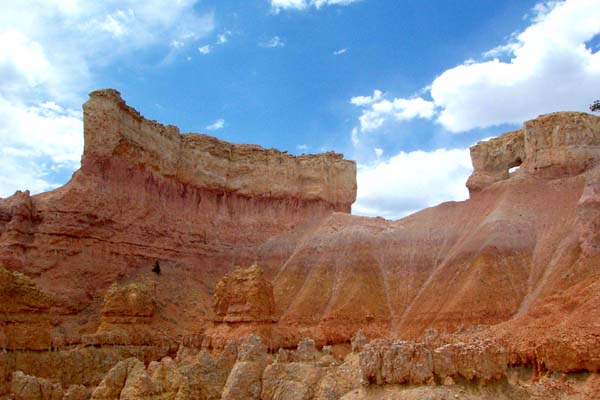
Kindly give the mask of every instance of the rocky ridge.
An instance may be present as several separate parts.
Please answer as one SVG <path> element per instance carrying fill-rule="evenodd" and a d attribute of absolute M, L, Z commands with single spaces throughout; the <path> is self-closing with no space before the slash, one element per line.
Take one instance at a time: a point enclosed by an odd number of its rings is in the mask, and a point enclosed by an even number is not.
<path fill-rule="evenodd" d="M 256 146 L 229 144 L 204 135 L 180 134 L 177 128 L 149 121 L 124 103 L 115 90 L 95 91 L 84 106 L 85 148 L 81 168 L 64 187 L 35 196 L 23 191 L 0 201 L 0 309 L 0 394 L 20 398 L 61 398 L 67 395 L 104 398 L 234 398 L 319 398 L 419 398 L 428 394 L 440 398 L 596 398 L 598 391 L 600 328 L 596 310 L 600 307 L 600 188 L 600 118 L 584 113 L 554 113 L 526 122 L 522 129 L 476 145 L 471 149 L 474 171 L 467 184 L 472 197 L 464 202 L 445 203 L 396 221 L 348 215 L 356 193 L 355 164 L 335 154 L 296 157 Z M 161 275 L 150 272 L 154 260 L 161 260 Z"/>

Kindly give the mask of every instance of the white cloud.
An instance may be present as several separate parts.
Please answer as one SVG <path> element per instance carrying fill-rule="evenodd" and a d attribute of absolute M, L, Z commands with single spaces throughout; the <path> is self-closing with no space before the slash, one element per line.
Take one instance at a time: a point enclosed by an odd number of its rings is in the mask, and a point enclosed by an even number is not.
<path fill-rule="evenodd" d="M 180 41 L 173 39 L 170 44 L 172 48 L 178 49 L 183 48 L 185 44 L 184 42 Z"/>
<path fill-rule="evenodd" d="M 211 53 L 212 53 L 215 48 L 215 47 L 225 45 L 229 40 L 232 34 L 232 32 L 228 30 L 227 30 L 222 33 L 218 35 L 216 40 L 213 45 L 209 44 L 205 45 L 198 48 L 198 51 L 203 55 L 207 55 Z"/>
<path fill-rule="evenodd" d="M 381 99 L 383 92 L 379 90 L 375 89 L 372 96 L 356 96 L 351 98 L 350 103 L 357 106 L 363 106 L 368 105 Z"/>
<path fill-rule="evenodd" d="M 374 148 L 374 153 L 375 151 L 376 156 L 378 159 L 383 155 L 384 151 L 382 148 Z"/>
<path fill-rule="evenodd" d="M 221 45 L 227 43 L 232 33 L 232 32 L 228 30 L 220 34 L 219 33 L 217 40 L 217 44 Z"/>
<path fill-rule="evenodd" d="M 351 139 L 352 143 L 356 146 L 360 141 L 359 135 L 358 128 L 354 127 L 351 132 Z"/>
<path fill-rule="evenodd" d="M 458 132 L 510 123 L 519 124 L 540 114 L 558 111 L 587 111 L 587 106 L 598 96 L 597 89 L 600 85 L 600 53 L 597 47 L 593 49 L 588 46 L 589 42 L 600 34 L 600 5 L 597 0 L 568 0 L 539 3 L 532 9 L 530 19 L 531 25 L 523 31 L 511 34 L 509 40 L 483 53 L 483 61 L 469 59 L 462 64 L 441 73 L 427 88 L 433 101 L 427 101 L 420 97 L 408 99 L 398 97 L 392 101 L 375 99 L 381 91 L 376 91 L 373 96 L 359 96 L 351 99 L 351 103 L 364 108 L 359 119 L 362 133 L 378 129 L 389 119 L 406 120 L 414 118 L 432 118 L 437 115 L 437 122 L 452 132 Z M 357 142 L 358 136 L 355 131 L 352 136 L 353 142 Z"/>
<path fill-rule="evenodd" d="M 511 57 L 506 61 L 496 59 L 457 66 L 444 72 L 432 82 L 431 94 L 435 104 L 442 108 L 437 121 L 451 131 L 458 132 L 507 123 L 519 123 L 543 113 L 568 110 L 586 110 L 587 105 L 597 96 L 600 85 L 600 53 L 593 51 L 585 44 L 600 33 L 600 3 L 596 0 L 570 0 L 563 2 L 538 3 L 533 11 L 535 15 L 531 25 L 522 32 L 512 35 L 514 39 L 485 53 L 483 57 Z"/>
<path fill-rule="evenodd" d="M 309 147 L 309 146 L 305 144 L 301 144 L 296 146 L 297 149 L 303 151 L 308 149 Z"/>
<path fill-rule="evenodd" d="M 41 104 L 37 106 L 28 106 L 21 104 L 16 104 L 0 97 L 0 140 L 2 144 L 0 151 L 2 158 L 0 171 L 0 197 L 5 197 L 20 189 L 28 189 L 34 192 L 55 188 L 58 184 L 51 179 L 51 173 L 64 170 L 68 172 L 78 168 L 83 148 L 83 129 L 81 112 L 67 109 L 51 102 Z"/>
<path fill-rule="evenodd" d="M 275 48 L 284 47 L 285 43 L 279 36 L 275 36 L 273 37 L 267 41 L 260 44 L 260 46 L 270 48 Z"/>
<path fill-rule="evenodd" d="M 223 128 L 225 124 L 225 120 L 223 119 L 217 119 L 215 122 L 207 126 L 206 127 L 205 129 L 209 131 L 213 131 L 218 130 Z"/>
<path fill-rule="evenodd" d="M 333 52 L 333 55 L 336 56 L 341 55 L 345 53 L 347 53 L 348 49 L 347 48 L 344 48 L 337 50 Z"/>
<path fill-rule="evenodd" d="M 211 45 L 206 45 L 198 48 L 198 50 L 201 54 L 206 55 L 210 53 L 212 49 Z"/>
<path fill-rule="evenodd" d="M 211 32 L 214 26 L 212 13 L 200 15 L 193 10 L 195 0 L 182 0 L 175 2 L 163 0 L 152 0 L 141 2 L 133 0 L 111 0 L 99 2 L 84 0 L 22 0 L 5 2 L 0 13 L 0 135 L 2 160 L 0 170 L 0 196 L 4 196 L 19 188 L 28 188 L 36 192 L 54 187 L 57 174 L 67 175 L 78 167 L 83 145 L 82 116 L 79 110 L 87 92 L 94 87 L 92 71 L 114 62 L 138 49 L 159 45 L 168 54 L 183 46 L 185 42 L 199 39 Z"/>
<path fill-rule="evenodd" d="M 433 206 L 445 201 L 454 200 L 463 200 L 468 198 L 468 191 L 464 185 L 472 170 L 469 149 L 439 149 L 431 152 L 418 151 L 408 152 L 402 152 L 387 160 L 378 160 L 374 163 L 369 165 L 358 165 L 357 182 L 358 187 L 357 200 L 353 207 L 353 213 L 358 215 L 377 216 L 393 219 L 399 218 L 427 207 Z"/>
<path fill-rule="evenodd" d="M 375 90 L 373 97 L 363 96 L 353 97 L 350 103 L 364 107 L 369 106 L 363 109 L 362 114 L 359 118 L 361 131 L 364 132 L 372 131 L 382 126 L 386 120 L 392 118 L 400 121 L 404 121 L 416 118 L 422 118 L 427 119 L 432 118 L 435 112 L 435 107 L 433 102 L 425 100 L 419 97 L 410 99 L 400 98 L 396 98 L 391 101 L 386 99 L 380 99 L 382 92 Z"/>
<path fill-rule="evenodd" d="M 330 6 L 334 5 L 343 6 L 351 4 L 361 0 L 271 0 L 272 9 L 278 12 L 283 9 L 292 10 L 304 10 L 310 7 L 313 7 L 318 9 L 324 6 Z"/>

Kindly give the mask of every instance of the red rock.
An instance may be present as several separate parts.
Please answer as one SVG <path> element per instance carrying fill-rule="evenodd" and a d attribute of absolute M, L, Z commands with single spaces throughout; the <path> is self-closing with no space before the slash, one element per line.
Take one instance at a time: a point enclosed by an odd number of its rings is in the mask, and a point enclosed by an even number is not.
<path fill-rule="evenodd" d="M 64 391 L 59 384 L 53 383 L 48 380 L 26 375 L 19 371 L 14 373 L 12 378 L 11 393 L 15 400 L 63 400 Z"/>
<path fill-rule="evenodd" d="M 40 291 L 33 281 L 28 277 L 18 272 L 10 272 L 0 266 L 0 324 L 0 346 L 5 349 L 18 350 L 46 350 L 52 347 L 51 328 L 49 310 L 53 303 L 51 298 L 46 294 Z"/>
<path fill-rule="evenodd" d="M 35 196 L 23 191 L 0 201 L 0 261 L 8 270 L 0 273 L 0 303 L 8 312 L 1 316 L 0 340 L 7 348 L 0 387 L 17 368 L 46 380 L 58 375 L 60 383 L 94 385 L 115 363 L 131 355 L 155 362 L 188 340 L 218 349 L 251 333 L 261 336 L 268 349 L 292 348 L 305 337 L 314 338 L 315 346 L 348 344 L 360 329 L 367 338 L 386 338 L 388 344 L 355 342 L 356 351 L 374 352 L 365 376 L 373 381 L 427 383 L 434 374 L 496 380 L 506 366 L 533 365 L 538 376 L 546 370 L 568 372 L 600 370 L 599 323 L 596 310 L 600 307 L 600 238 L 600 118 L 583 113 L 554 113 L 526 122 L 523 128 L 472 147 L 474 171 L 467 184 L 472 197 L 467 201 L 444 203 L 397 221 L 348 215 L 356 194 L 355 164 L 334 153 L 299 157 L 251 145 L 234 145 L 204 135 L 180 134 L 177 128 L 149 121 L 124 103 L 115 90 L 93 92 L 84 107 L 85 148 L 81 168 L 64 187 Z M 231 376 L 230 398 L 241 382 L 259 383 L 262 364 L 244 364 Z M 461 331 L 465 348 L 446 334 Z M 161 262 L 161 275 L 150 272 L 155 259 Z M 234 270 L 234 266 L 255 264 L 262 269 Z M 56 353 L 32 352 L 54 346 L 61 348 Z M 89 372 L 80 371 L 76 359 L 91 367 Z M 17 271 L 32 277 L 26 282 L 13 273 Z M 440 333 L 434 337 L 425 333 L 432 328 Z M 519 171 L 509 174 L 509 168 L 519 165 Z"/>
<path fill-rule="evenodd" d="M 216 284 L 213 305 L 214 320 L 217 322 L 274 322 L 274 315 L 275 308 L 274 304 L 273 289 L 271 283 L 265 279 L 263 270 L 255 264 L 247 269 L 238 268 L 224 277 Z"/>

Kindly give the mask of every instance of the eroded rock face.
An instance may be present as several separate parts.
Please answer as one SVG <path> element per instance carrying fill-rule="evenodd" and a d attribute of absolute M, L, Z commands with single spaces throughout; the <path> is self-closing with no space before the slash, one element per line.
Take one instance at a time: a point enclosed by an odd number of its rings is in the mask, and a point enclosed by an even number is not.
<path fill-rule="evenodd" d="M 263 338 L 262 343 L 283 363 L 303 363 L 298 367 L 272 367 L 274 380 L 283 379 L 302 396 L 342 396 L 326 390 L 335 376 L 324 371 L 337 363 L 331 353 L 323 356 L 317 351 L 324 345 L 353 347 L 356 354 L 374 352 L 365 367 L 367 381 L 428 383 L 430 378 L 458 382 L 469 379 L 496 380 L 505 366 L 533 368 L 538 376 L 548 370 L 556 372 L 596 371 L 600 368 L 597 309 L 600 305 L 600 260 L 599 117 L 578 113 L 549 114 L 527 122 L 523 128 L 472 147 L 474 171 L 468 183 L 472 196 L 468 201 L 445 203 L 396 221 L 348 215 L 355 193 L 355 164 L 335 154 L 297 157 L 255 146 L 229 144 L 204 135 L 180 134 L 177 128 L 149 121 L 124 103 L 116 91 L 94 91 L 84 107 L 85 145 L 82 167 L 64 187 L 35 196 L 23 191 L 0 201 L 0 260 L 7 268 L 33 277 L 26 283 L 11 272 L 1 274 L 0 300 L 9 311 L 1 315 L 0 341 L 8 351 L 0 354 L 0 391 L 5 390 L 16 369 L 67 386 L 73 383 L 94 387 L 116 363 L 133 356 L 148 364 L 173 354 L 182 342 L 198 341 L 206 351 L 184 369 L 175 368 L 195 396 L 216 396 L 222 387 L 233 398 L 241 386 L 251 398 L 264 392 L 263 374 L 273 357 L 257 360 L 219 361 L 210 353 L 253 333 Z M 319 392 L 304 392 L 295 374 L 316 368 L 330 378 L 318 382 Z M 445 334 L 478 328 L 478 340 L 439 342 Z M 176 392 L 152 384 L 141 391 L 145 397 Z M 388 339 L 384 345 L 366 344 L 366 337 Z M 151 273 L 153 260 L 161 260 L 161 275 Z M 503 344 L 502 350 L 485 345 L 484 338 Z M 436 339 L 426 338 L 430 327 L 440 332 Z M 231 272 L 234 265 L 261 265 Z M 156 370 L 166 374 L 174 368 L 166 364 Z M 142 382 L 154 380 L 145 367 Z M 299 352 L 288 352 L 306 337 Z M 207 390 L 205 382 L 213 378 L 217 384 Z M 214 376 L 205 371 L 220 368 Z M 507 170 L 520 164 L 517 173 Z"/>
<path fill-rule="evenodd" d="M 307 201 L 322 201 L 332 205 L 336 210 L 348 212 L 356 196 L 355 169 L 354 163 L 343 159 L 339 154 L 331 153 L 315 156 L 311 155 L 296 157 L 273 149 L 267 150 L 255 145 L 238 145 L 227 143 L 206 135 L 194 134 L 180 135 L 177 127 L 161 125 L 145 119 L 136 111 L 126 105 L 119 93 L 113 90 L 91 92 L 89 101 L 84 105 L 85 141 L 83 168 L 104 159 L 124 158 L 130 163 L 155 171 L 161 175 L 173 177 L 182 184 L 227 193 L 234 192 L 245 197 L 264 196 L 275 198 L 290 198 Z"/>
<path fill-rule="evenodd" d="M 127 106 L 115 90 L 93 92 L 84 107 L 84 127 L 85 145 L 81 168 L 67 185 L 55 191 L 31 197 L 28 192 L 19 192 L 7 199 L 0 200 L 0 261 L 10 268 L 36 277 L 43 289 L 55 298 L 58 311 L 81 321 L 86 319 L 81 310 L 100 305 L 95 299 L 113 283 L 147 278 L 154 260 L 161 259 L 162 271 L 155 298 L 163 303 L 166 314 L 177 315 L 178 324 L 167 324 L 173 335 L 200 331 L 211 309 L 212 290 L 219 279 L 234 265 L 249 265 L 257 259 L 270 278 L 293 250 L 295 241 L 334 211 L 349 212 L 356 195 L 355 163 L 333 153 L 295 157 L 286 153 L 251 145 L 236 145 L 198 134 L 180 135 L 177 128 L 144 119 L 138 112 Z M 94 333 L 94 324 L 90 323 L 86 334 Z M 100 315 L 100 309 L 87 310 Z"/>
<path fill-rule="evenodd" d="M 103 317 L 113 322 L 121 322 L 121 318 L 144 319 L 151 318 L 154 314 L 156 306 L 152 293 L 152 289 L 148 285 L 139 283 L 132 283 L 125 285 L 112 285 L 106 293 L 102 311 Z"/>
<path fill-rule="evenodd" d="M 124 400 L 145 399 L 192 399 L 187 392 L 187 378 L 180 373 L 174 361 L 167 357 L 158 362 L 153 360 L 146 369 L 144 364 L 135 358 L 131 358 L 120 362 L 111 369 L 105 378 L 94 391 L 91 400 L 110 399 L 120 399 Z"/>
<path fill-rule="evenodd" d="M 253 265 L 247 268 L 238 268 L 225 276 L 216 284 L 213 305 L 214 321 L 219 322 L 274 322 L 274 314 L 275 310 L 272 284 L 265 278 L 263 270 L 258 265 Z"/>
<path fill-rule="evenodd" d="M 229 400 L 244 399 L 249 400 L 261 398 L 262 386 L 262 377 L 265 367 L 271 362 L 271 358 L 267 353 L 267 348 L 262 342 L 261 338 L 255 335 L 251 335 L 243 340 L 238 350 L 238 358 L 236 363 L 228 376 L 222 395 L 222 400 Z"/>
<path fill-rule="evenodd" d="M 121 284 L 113 284 L 105 294 L 100 325 L 95 333 L 82 336 L 82 341 L 87 345 L 150 345 L 155 344 L 159 345 L 169 341 L 161 333 L 161 329 L 156 324 L 152 325 L 156 307 L 154 290 L 149 283 L 135 283 Z"/>
<path fill-rule="evenodd" d="M 60 385 L 41 378 L 36 377 L 23 374 L 20 370 L 13 374 L 11 388 L 11 394 L 14 396 L 15 400 L 63 400 L 64 392 Z"/>
<path fill-rule="evenodd" d="M 526 122 L 523 128 L 477 144 L 470 148 L 474 171 L 466 183 L 471 195 L 494 183 L 509 178 L 509 168 L 523 165 L 523 172 L 533 175 L 549 177 L 558 177 L 579 174 L 597 164 L 600 157 L 600 123 L 598 118 L 587 113 L 551 113 Z"/>
<path fill-rule="evenodd" d="M 237 360 L 237 348 L 234 344 L 230 342 L 221 353 L 213 354 L 204 349 L 197 353 L 190 349 L 181 348 L 178 354 L 177 359 L 180 365 L 179 371 L 187 378 L 188 387 L 185 391 L 194 399 L 200 399 L 217 400 L 221 398 L 221 394 L 226 383 L 227 379 Z"/>
<path fill-rule="evenodd" d="M 0 348 L 16 350 L 45 350 L 52 347 L 52 342 L 49 310 L 52 305 L 52 300 L 47 294 L 43 293 L 31 279 L 25 275 L 18 272 L 11 272 L 0 266 L 0 324 Z"/>
<path fill-rule="evenodd" d="M 525 152 L 524 130 L 521 130 L 510 132 L 496 138 L 481 142 L 470 148 L 471 157 L 474 170 L 466 183 L 471 195 L 498 181 L 509 178 L 509 169 L 515 167 L 520 166 L 526 157 Z"/>
<path fill-rule="evenodd" d="M 505 377 L 509 361 L 508 352 L 504 349 L 489 342 L 451 343 L 435 349 L 429 347 L 422 343 L 403 341 L 392 341 L 377 339 L 368 344 L 360 354 L 360 360 L 361 380 L 363 384 L 412 384 L 421 385 L 437 381 L 444 382 L 448 376 L 453 380 L 464 379 L 471 381 L 478 379 L 485 381 L 499 380 Z"/>

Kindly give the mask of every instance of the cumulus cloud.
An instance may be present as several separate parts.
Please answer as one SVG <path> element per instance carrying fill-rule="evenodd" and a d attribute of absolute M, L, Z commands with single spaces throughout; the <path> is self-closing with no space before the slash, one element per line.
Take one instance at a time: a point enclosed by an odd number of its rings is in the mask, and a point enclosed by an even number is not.
<path fill-rule="evenodd" d="M 353 207 L 353 214 L 372 216 L 379 216 L 391 219 L 397 219 L 427 207 L 433 206 L 445 201 L 454 200 L 463 200 L 468 198 L 468 191 L 464 185 L 472 170 L 469 149 L 439 149 L 431 152 L 420 151 L 402 152 L 388 159 L 382 159 L 370 164 L 358 165 L 357 178 L 358 189 L 357 200 Z"/>
<path fill-rule="evenodd" d="M 507 123 L 519 123 L 543 113 L 567 110 L 585 110 L 587 105 L 597 96 L 600 85 L 600 54 L 585 44 L 600 33 L 600 8 L 597 1 L 581 0 L 571 0 L 563 2 L 539 3 L 534 10 L 533 23 L 522 32 L 514 35 L 512 40 L 484 53 L 484 57 L 493 57 L 493 59 L 455 67 L 444 72 L 432 82 L 431 95 L 436 105 L 442 108 L 437 121 L 451 131 L 458 132 Z"/>
<path fill-rule="evenodd" d="M 382 99 L 382 91 L 375 90 L 373 96 L 360 96 L 354 97 L 349 101 L 353 104 L 364 108 L 362 114 L 359 118 L 361 131 L 364 132 L 372 131 L 382 126 L 387 119 L 394 119 L 400 121 L 404 121 L 416 118 L 423 118 L 428 119 L 433 117 L 435 110 L 434 103 L 419 97 L 407 99 L 405 98 L 395 98 L 392 100 Z"/>
<path fill-rule="evenodd" d="M 111 0 L 99 2 L 84 0 L 56 1 L 36 0 L 7 1 L 0 14 L 0 133 L 2 159 L 0 167 L 0 196 L 6 196 L 18 189 L 31 189 L 34 193 L 56 187 L 56 175 L 67 175 L 79 166 L 83 143 L 81 104 L 93 83 L 92 70 L 102 67 L 128 55 L 133 51 L 151 46 L 160 46 L 170 53 L 182 48 L 188 42 L 197 40 L 212 32 L 214 25 L 212 13 L 198 14 L 192 9 L 196 0 L 182 0 L 175 2 L 163 0 L 138 1 L 132 0 Z"/>
<path fill-rule="evenodd" d="M 283 9 L 292 10 L 303 10 L 307 9 L 311 7 L 318 9 L 324 6 L 330 6 L 334 5 L 343 6 L 351 4 L 361 0 L 271 0 L 271 5 L 274 11 L 278 12 Z"/>
<path fill-rule="evenodd" d="M 268 41 L 260 43 L 261 48 L 262 47 L 273 48 L 285 47 L 285 43 L 279 36 L 275 36 L 271 38 Z"/>
<path fill-rule="evenodd" d="M 0 171 L 0 197 L 5 197 L 20 189 L 29 189 L 34 192 L 51 189 L 59 185 L 50 177 L 61 172 L 69 172 L 78 168 L 83 147 L 83 129 L 81 112 L 69 109 L 65 109 L 55 103 L 49 102 L 36 106 L 30 106 L 11 102 L 0 97 L 0 134 L 2 159 Z"/>
<path fill-rule="evenodd" d="M 518 124 L 544 113 L 569 110 L 586 111 L 589 104 L 598 96 L 597 89 L 600 85 L 600 54 L 598 47 L 592 48 L 589 43 L 600 34 L 600 8 L 597 1 L 581 0 L 539 2 L 527 17 L 531 23 L 525 30 L 511 34 L 509 40 L 483 53 L 481 60 L 469 59 L 462 64 L 442 72 L 423 92 L 430 92 L 432 101 L 417 98 L 374 101 L 372 96 L 359 96 L 352 99 L 351 103 L 364 108 L 359 119 L 361 131 L 371 131 L 380 127 L 389 119 L 405 120 L 413 118 L 436 118 L 437 122 L 450 131 L 458 132 L 510 123 Z"/>
<path fill-rule="evenodd" d="M 225 120 L 223 119 L 217 119 L 215 122 L 207 126 L 206 127 L 205 129 L 209 131 L 213 131 L 218 130 L 223 128 L 225 124 Z"/>
<path fill-rule="evenodd" d="M 372 96 L 356 96 L 351 98 L 350 103 L 357 106 L 363 106 L 371 104 L 381 99 L 383 92 L 379 90 L 375 89 Z"/>

